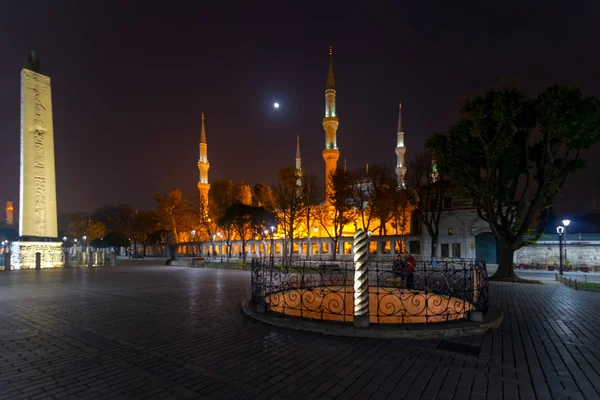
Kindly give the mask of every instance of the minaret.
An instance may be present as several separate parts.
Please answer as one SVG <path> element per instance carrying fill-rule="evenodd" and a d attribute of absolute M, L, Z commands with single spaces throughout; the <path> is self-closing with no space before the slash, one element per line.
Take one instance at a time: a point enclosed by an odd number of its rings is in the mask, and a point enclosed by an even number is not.
<path fill-rule="evenodd" d="M 14 223 L 14 219 L 13 210 L 14 212 L 13 202 L 11 201 L 7 201 L 6 204 L 6 210 L 5 208 L 6 214 L 6 223 L 7 225 L 11 225 Z"/>
<path fill-rule="evenodd" d="M 301 176 L 302 178 L 302 168 L 301 161 L 300 144 L 299 135 L 297 135 L 297 139 L 296 158 L 296 174 L 297 178 L 296 185 L 300 187 L 302 183 Z"/>
<path fill-rule="evenodd" d="M 199 177 L 198 187 L 201 201 L 205 207 L 208 203 L 208 196 L 210 185 L 208 182 L 208 172 L 210 165 L 208 161 L 207 154 L 207 144 L 204 120 L 204 115 L 202 112 L 202 118 L 200 139 L 199 148 L 199 157 L 198 161 Z"/>
<path fill-rule="evenodd" d="M 397 187 L 401 188 L 405 187 L 406 183 L 405 179 L 406 171 L 405 160 L 405 156 L 406 148 L 404 142 L 404 134 L 402 120 L 402 104 L 400 101 L 399 106 L 399 112 L 397 134 L 397 145 L 395 151 L 397 158 L 397 166 L 395 170 L 397 177 Z"/>
<path fill-rule="evenodd" d="M 299 135 L 297 135 L 297 139 L 296 158 L 296 170 L 301 170 L 302 166 L 301 165 L 301 161 L 300 144 Z"/>
<path fill-rule="evenodd" d="M 323 125 L 325 132 L 325 148 L 322 153 L 325 163 L 325 173 L 326 203 L 331 190 L 330 183 L 330 176 L 337 170 L 337 162 L 339 158 L 339 152 L 337 145 L 336 135 L 339 123 L 336 111 L 336 94 L 334 78 L 332 55 L 332 47 L 330 47 L 329 56 L 329 64 L 325 94 L 325 117 L 323 120 Z"/>

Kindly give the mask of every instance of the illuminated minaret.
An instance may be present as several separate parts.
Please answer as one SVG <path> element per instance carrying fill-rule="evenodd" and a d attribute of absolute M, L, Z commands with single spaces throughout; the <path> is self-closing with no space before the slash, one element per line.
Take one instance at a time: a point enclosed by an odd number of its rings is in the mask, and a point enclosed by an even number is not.
<path fill-rule="evenodd" d="M 296 159 L 296 172 L 297 180 L 296 182 L 297 186 L 301 186 L 302 182 L 301 178 L 302 176 L 302 171 L 301 158 L 300 147 L 299 134 L 297 137 Z"/>
<path fill-rule="evenodd" d="M 400 101 L 399 106 L 399 112 L 397 134 L 397 145 L 395 151 L 397 158 L 397 166 L 395 170 L 397 177 L 397 187 L 400 188 L 405 187 L 406 184 L 405 179 L 406 172 L 405 157 L 406 148 L 404 142 L 404 134 L 402 120 L 402 104 Z"/>
<path fill-rule="evenodd" d="M 6 223 L 7 225 L 11 225 L 14 223 L 14 219 L 13 210 L 14 212 L 13 202 L 11 201 L 7 201 L 6 204 L 6 210 L 5 208 L 6 214 Z"/>
<path fill-rule="evenodd" d="M 296 158 L 296 170 L 301 170 L 302 166 L 301 165 L 301 161 L 300 144 L 299 135 L 297 135 L 297 139 Z"/>
<path fill-rule="evenodd" d="M 201 200 L 205 206 L 208 204 L 208 193 L 210 188 L 210 184 L 208 182 L 208 172 L 210 165 L 208 161 L 207 154 L 207 144 L 205 128 L 204 121 L 204 115 L 202 112 L 202 120 L 200 140 L 199 147 L 199 157 L 198 161 L 199 177 L 198 187 Z"/>
<path fill-rule="evenodd" d="M 325 163 L 325 176 L 326 202 L 329 198 L 329 194 L 331 190 L 330 183 L 330 176 L 337 170 L 337 162 L 339 158 L 339 151 L 337 147 L 336 135 L 339 124 L 336 109 L 336 94 L 334 78 L 332 55 L 332 47 L 330 47 L 329 56 L 329 64 L 325 94 L 325 117 L 323 120 L 323 125 L 325 132 L 325 148 L 322 153 Z"/>

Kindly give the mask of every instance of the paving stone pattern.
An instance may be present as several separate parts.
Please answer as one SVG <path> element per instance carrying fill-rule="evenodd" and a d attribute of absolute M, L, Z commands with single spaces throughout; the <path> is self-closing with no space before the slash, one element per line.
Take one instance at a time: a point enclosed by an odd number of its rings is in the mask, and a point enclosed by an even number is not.
<path fill-rule="evenodd" d="M 491 301 L 505 312 L 505 323 L 500 330 L 485 335 L 445 340 L 383 340 L 335 337 L 279 329 L 248 319 L 240 309 L 241 301 L 249 297 L 249 271 L 134 266 L 111 268 L 0 272 L 0 399 L 130 398 L 183 399 L 188 398 L 233 399 L 600 399 L 600 293 L 575 291 L 554 283 L 539 285 L 491 284 Z"/>

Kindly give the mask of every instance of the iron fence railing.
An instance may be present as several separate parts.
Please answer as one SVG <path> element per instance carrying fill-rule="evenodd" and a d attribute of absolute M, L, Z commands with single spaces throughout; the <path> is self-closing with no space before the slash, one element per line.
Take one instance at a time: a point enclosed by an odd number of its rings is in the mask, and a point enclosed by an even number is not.
<path fill-rule="evenodd" d="M 371 323 L 433 323 L 464 319 L 473 311 L 486 312 L 488 307 L 488 283 L 486 265 L 480 261 L 461 259 L 419 261 L 412 271 L 402 263 L 380 262 L 368 263 L 369 319 Z M 267 312 L 284 314 L 301 318 L 348 322 L 353 321 L 354 307 L 354 263 L 347 261 L 331 261 L 325 262 L 268 258 L 252 259 L 251 268 L 252 301 Z"/>

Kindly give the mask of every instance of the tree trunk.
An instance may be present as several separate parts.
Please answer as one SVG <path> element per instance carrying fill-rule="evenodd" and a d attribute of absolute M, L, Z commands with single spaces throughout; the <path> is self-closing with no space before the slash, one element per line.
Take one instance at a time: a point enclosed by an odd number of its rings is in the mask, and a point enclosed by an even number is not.
<path fill-rule="evenodd" d="M 497 246 L 498 268 L 492 278 L 497 279 L 515 279 L 517 278 L 514 271 L 513 258 L 515 250 L 515 247 L 508 243 L 503 240 L 497 240 Z"/>
<path fill-rule="evenodd" d="M 242 241 L 242 260 L 243 264 L 246 264 L 246 243 L 243 239 Z"/>
<path fill-rule="evenodd" d="M 337 254 L 338 248 L 338 241 L 337 239 L 333 241 L 333 261 L 336 261 Z"/>
<path fill-rule="evenodd" d="M 430 235 L 431 239 L 431 257 L 436 257 L 437 251 L 438 237 L 436 236 Z"/>

